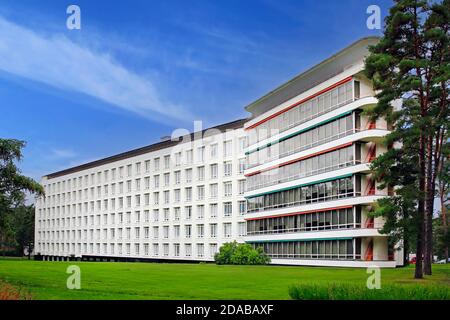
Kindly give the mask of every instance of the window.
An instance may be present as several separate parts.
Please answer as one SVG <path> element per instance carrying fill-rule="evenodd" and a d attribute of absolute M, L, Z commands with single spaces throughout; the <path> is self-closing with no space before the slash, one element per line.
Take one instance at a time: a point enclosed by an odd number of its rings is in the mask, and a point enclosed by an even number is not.
<path fill-rule="evenodd" d="M 224 182 L 223 187 L 224 185 L 224 196 L 227 197 L 228 197 L 232 196 L 232 182 Z"/>
<path fill-rule="evenodd" d="M 246 137 L 242 137 L 240 138 L 239 139 L 239 150 L 240 152 L 244 152 L 244 151 L 247 146 L 247 139 Z"/>
<path fill-rule="evenodd" d="M 246 159 L 244 158 L 238 160 L 239 162 L 238 167 L 239 165 L 238 172 L 239 170 L 239 174 L 243 174 L 245 170 L 246 166 Z"/>
<path fill-rule="evenodd" d="M 218 184 L 216 183 L 214 184 L 210 184 L 210 198 L 212 199 L 216 199 L 218 196 Z"/>
<path fill-rule="evenodd" d="M 246 187 L 246 180 L 239 180 L 238 183 L 238 191 L 239 195 L 240 195 L 244 194 Z"/>
<path fill-rule="evenodd" d="M 150 160 L 146 160 L 145 163 L 145 171 L 147 174 L 150 170 Z"/>
<path fill-rule="evenodd" d="M 191 150 L 187 150 L 186 153 L 186 164 L 188 164 L 188 165 L 193 163 L 193 151 Z"/>
<path fill-rule="evenodd" d="M 174 219 L 175 221 L 179 221 L 180 220 L 180 216 L 181 208 L 179 207 L 175 207 L 174 210 Z"/>
<path fill-rule="evenodd" d="M 192 253 L 192 245 L 190 244 L 185 244 L 185 253 L 186 257 L 191 257 Z"/>
<path fill-rule="evenodd" d="M 225 141 L 223 145 L 223 149 L 224 157 L 228 157 L 232 155 L 232 142 L 230 139 L 229 141 Z"/>
<path fill-rule="evenodd" d="M 210 155 L 212 159 L 213 159 L 217 158 L 218 154 L 218 144 L 216 143 L 217 144 L 212 144 L 210 147 Z"/>
<path fill-rule="evenodd" d="M 218 250 L 217 244 L 211 244 L 209 245 L 210 251 L 210 257 L 213 258 L 217 252 Z"/>
<path fill-rule="evenodd" d="M 190 220 L 192 217 L 192 206 L 186 206 L 185 209 L 185 216 L 186 220 Z"/>
<path fill-rule="evenodd" d="M 204 217 L 204 205 L 198 205 L 197 208 L 197 219 L 203 219 Z"/>
<path fill-rule="evenodd" d="M 223 230 L 224 238 L 230 238 L 232 234 L 232 224 L 230 223 L 224 223 L 223 226 Z"/>
<path fill-rule="evenodd" d="M 177 243 L 173 245 L 174 249 L 174 255 L 175 257 L 179 257 L 180 255 L 180 245 L 181 244 Z"/>
<path fill-rule="evenodd" d="M 154 195 L 154 205 L 159 205 L 159 192 L 155 192 L 153 193 Z"/>
<path fill-rule="evenodd" d="M 181 171 L 175 171 L 174 174 L 174 178 L 175 182 L 173 182 L 177 185 L 181 183 Z"/>
<path fill-rule="evenodd" d="M 239 222 L 238 225 L 238 232 L 239 236 L 245 236 L 246 234 L 246 226 L 245 222 Z"/>
<path fill-rule="evenodd" d="M 165 157 L 164 155 L 164 169 L 169 169 L 170 167 L 170 155 L 166 155 Z"/>
<path fill-rule="evenodd" d="M 197 168 L 197 175 L 198 181 L 203 181 L 205 178 L 205 167 L 203 166 Z"/>
<path fill-rule="evenodd" d="M 164 208 L 163 211 L 163 216 L 164 222 L 168 222 L 170 217 L 170 209 L 168 208 Z"/>
<path fill-rule="evenodd" d="M 216 179 L 218 176 L 218 164 L 211 164 L 210 167 L 210 178 L 212 179 Z"/>
<path fill-rule="evenodd" d="M 197 186 L 197 200 L 203 200 L 204 198 L 205 189 L 204 185 L 200 186 Z"/>
<path fill-rule="evenodd" d="M 215 223 L 211 224 L 210 225 L 210 237 L 212 238 L 216 238 L 217 236 L 217 224 Z"/>
<path fill-rule="evenodd" d="M 191 238 L 192 232 L 192 226 L 190 225 L 185 225 L 185 237 L 187 238 Z"/>
<path fill-rule="evenodd" d="M 232 163 L 231 161 L 227 161 L 225 162 L 224 163 L 224 176 L 231 176 L 232 174 Z"/>
<path fill-rule="evenodd" d="M 154 188 L 159 188 L 159 184 L 160 180 L 159 182 L 160 176 L 158 175 L 154 175 Z"/>
<path fill-rule="evenodd" d="M 198 148 L 197 149 L 197 162 L 199 163 L 203 163 L 205 160 L 205 148 L 206 147 L 202 146 Z"/>
<path fill-rule="evenodd" d="M 141 171 L 141 163 L 139 162 L 135 164 L 135 167 L 136 175 L 140 175 Z"/>
<path fill-rule="evenodd" d="M 135 206 L 140 206 L 141 202 L 140 204 L 140 198 L 141 200 L 140 195 L 136 195 L 135 198 Z"/>
<path fill-rule="evenodd" d="M 204 245 L 203 243 L 199 243 L 198 245 L 197 243 L 197 256 L 200 258 L 204 256 Z"/>
<path fill-rule="evenodd" d="M 246 212 L 246 201 L 240 201 L 238 202 L 239 208 L 239 213 L 240 215 L 244 215 Z"/>
<path fill-rule="evenodd" d="M 181 197 L 181 190 L 179 189 L 175 189 L 174 192 L 174 202 L 178 203 L 179 201 L 180 203 Z"/>
<path fill-rule="evenodd" d="M 132 173 L 132 165 L 130 164 L 131 165 L 127 165 L 127 176 L 130 177 L 131 177 Z"/>
<path fill-rule="evenodd" d="M 192 201 L 192 187 L 189 187 L 185 188 L 185 200 L 188 201 Z"/>
<path fill-rule="evenodd" d="M 197 237 L 199 238 L 203 238 L 204 236 L 204 225 L 202 224 L 198 224 L 197 227 Z"/>
<path fill-rule="evenodd" d="M 159 209 L 154 209 L 153 212 L 153 220 L 154 222 L 158 222 L 159 220 Z"/>
<path fill-rule="evenodd" d="M 212 218 L 216 218 L 218 213 L 218 204 L 214 203 L 215 204 L 210 204 L 210 217 Z"/>
<path fill-rule="evenodd" d="M 175 225 L 174 228 L 174 238 L 179 238 L 180 236 L 180 227 L 179 225 Z"/>
<path fill-rule="evenodd" d="M 164 176 L 164 186 L 167 187 L 170 185 L 170 173 L 165 173 Z"/>
<path fill-rule="evenodd" d="M 160 169 L 160 158 L 158 157 L 159 158 L 155 158 L 153 164 L 154 162 L 154 170 L 157 171 Z"/>
<path fill-rule="evenodd" d="M 192 181 L 192 169 L 186 169 L 185 171 L 186 183 L 191 183 Z"/>
<path fill-rule="evenodd" d="M 159 235 L 159 228 L 158 226 L 154 226 L 153 229 L 153 237 L 154 239 L 158 239 Z"/>
<path fill-rule="evenodd" d="M 164 204 L 169 204 L 170 202 L 170 191 L 166 190 L 165 192 L 164 190 Z"/>
<path fill-rule="evenodd" d="M 135 227 L 135 238 L 138 239 L 140 238 L 140 228 L 139 227 Z"/>
<path fill-rule="evenodd" d="M 230 217 L 232 214 L 232 202 L 225 202 L 224 205 L 224 216 L 226 217 Z"/>
<path fill-rule="evenodd" d="M 181 152 L 177 152 L 176 154 L 175 152 L 175 166 L 180 166 L 181 164 L 182 154 Z"/>

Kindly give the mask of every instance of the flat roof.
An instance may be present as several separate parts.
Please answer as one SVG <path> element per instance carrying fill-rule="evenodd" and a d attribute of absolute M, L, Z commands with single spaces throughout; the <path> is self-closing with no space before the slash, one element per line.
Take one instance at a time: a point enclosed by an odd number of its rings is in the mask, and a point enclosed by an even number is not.
<path fill-rule="evenodd" d="M 364 58 L 368 51 L 368 46 L 377 43 L 380 38 L 375 36 L 371 36 L 362 38 L 343 49 L 337 53 L 317 64 L 276 88 L 260 98 L 246 106 L 245 109 L 252 113 L 253 117 L 260 115 L 304 92 L 342 72 L 354 62 Z"/>
<path fill-rule="evenodd" d="M 167 140 L 163 141 L 139 148 L 128 151 L 122 153 L 97 160 L 83 164 L 59 171 L 45 175 L 44 177 L 50 179 L 73 173 L 85 170 L 106 164 L 118 161 L 163 149 L 172 147 L 185 140 L 183 139 L 179 139 L 179 141 Z M 245 118 L 222 124 L 205 129 L 201 131 L 193 132 L 188 135 L 180 136 L 180 138 L 187 138 L 189 136 L 192 142 L 198 135 L 198 133 L 204 133 L 209 130 L 215 129 L 221 131 L 237 129 L 242 128 L 247 120 L 249 119 Z"/>

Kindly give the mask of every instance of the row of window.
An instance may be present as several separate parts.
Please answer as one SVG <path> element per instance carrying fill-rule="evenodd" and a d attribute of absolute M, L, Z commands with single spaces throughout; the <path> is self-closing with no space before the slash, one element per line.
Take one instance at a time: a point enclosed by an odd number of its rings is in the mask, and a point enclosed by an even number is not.
<path fill-rule="evenodd" d="M 291 181 L 314 175 L 332 171 L 360 163 L 360 144 L 350 146 L 313 157 L 276 168 L 258 173 L 251 176 L 247 177 L 247 191 L 252 191 L 261 188 Z"/>
<path fill-rule="evenodd" d="M 86 188 L 82 190 L 50 195 L 45 197 L 43 200 L 43 204 L 48 203 L 58 203 L 68 201 L 85 198 L 83 199 L 106 196 L 109 194 L 113 195 L 117 193 L 121 194 L 125 192 L 141 191 L 143 185 L 144 189 L 148 190 L 152 187 L 151 184 L 150 176 L 147 177 L 134 179 L 134 184 L 132 179 L 122 182 L 107 184 L 101 186 Z M 233 174 L 233 166 L 232 161 L 225 161 L 223 164 L 223 177 L 231 177 Z M 210 175 L 210 179 L 217 179 L 218 177 L 219 166 L 217 163 L 209 165 Z M 197 168 L 197 174 L 195 182 L 200 182 L 205 180 L 205 167 L 203 166 Z M 193 183 L 193 169 L 189 168 L 184 170 L 185 183 Z M 171 187 L 171 173 L 166 173 L 162 175 L 163 179 L 162 187 Z M 173 172 L 175 186 L 181 184 L 181 169 Z M 153 175 L 153 188 L 157 189 L 161 187 L 160 179 L 160 175 Z M 239 162 L 239 174 L 243 174 L 245 167 L 245 159 L 241 159 Z"/>
<path fill-rule="evenodd" d="M 68 240 L 87 240 L 91 241 L 96 240 L 107 240 L 115 241 L 125 239 L 129 240 L 132 239 L 148 239 L 151 237 L 155 239 L 161 237 L 165 239 L 174 238 L 180 238 L 182 229 L 184 238 L 189 238 L 193 237 L 193 228 L 196 230 L 195 237 L 202 238 L 206 236 L 205 231 L 205 224 L 197 224 L 194 226 L 189 224 L 184 226 L 179 225 L 169 226 L 154 226 L 151 228 L 147 226 L 143 227 L 112 228 L 75 230 L 59 231 L 54 232 L 44 231 L 38 231 L 38 239 L 41 240 L 63 241 Z M 222 224 L 222 237 L 227 238 L 232 236 L 232 222 L 226 222 Z M 208 236 L 212 238 L 218 237 L 218 230 L 219 224 L 211 222 L 208 226 Z M 238 222 L 238 235 L 243 237 L 246 233 L 245 222 Z"/>
<path fill-rule="evenodd" d="M 38 250 L 41 250 L 40 254 L 58 254 L 56 255 L 65 254 L 101 255 L 117 255 L 121 256 L 125 255 L 130 256 L 149 256 L 158 257 L 160 256 L 167 257 L 171 256 L 176 257 L 193 257 L 192 249 L 194 245 L 189 243 L 183 244 L 184 248 L 184 254 L 181 253 L 181 248 L 182 244 L 178 243 L 171 244 L 167 243 L 160 244 L 155 242 L 151 246 L 147 243 L 141 244 L 137 243 L 133 244 L 129 243 L 120 244 L 110 243 L 80 243 L 76 244 L 66 243 L 55 244 L 51 243 L 38 243 Z M 195 244 L 196 252 L 196 257 L 201 258 L 205 257 L 205 244 L 201 243 Z M 214 258 L 214 256 L 218 250 L 218 243 L 209 243 L 209 258 Z M 162 252 L 159 251 L 162 246 Z M 151 247 L 152 252 L 149 251 Z"/>
<path fill-rule="evenodd" d="M 156 222 L 160 221 L 160 209 L 152 209 L 152 217 L 150 217 L 150 210 L 144 210 L 141 215 L 141 211 L 135 211 L 132 218 L 132 212 L 120 213 L 122 212 L 117 213 L 117 220 L 115 213 L 105 214 L 88 215 L 73 217 L 49 218 L 42 218 L 38 217 L 37 222 L 37 228 L 57 228 L 64 227 L 68 228 L 72 227 L 115 224 L 121 224 L 126 223 L 126 224 L 146 222 Z M 162 211 L 161 221 L 165 222 L 174 221 L 180 221 L 181 217 L 181 207 L 174 207 L 172 216 L 170 208 L 164 208 Z M 233 213 L 233 202 L 224 202 L 222 205 L 223 217 L 231 217 Z M 218 214 L 219 204 L 215 203 L 209 205 L 209 218 L 217 218 Z M 205 205 L 196 205 L 196 219 L 202 219 L 205 217 Z M 193 217 L 193 206 L 184 206 L 184 220 L 191 220 Z M 244 215 L 246 211 L 246 201 L 238 201 L 238 209 L 239 215 Z"/>
<path fill-rule="evenodd" d="M 304 186 L 254 197 L 247 199 L 248 213 L 268 210 L 279 208 L 303 205 L 318 202 L 328 201 L 343 198 L 352 197 L 360 195 L 361 178 L 358 174 L 352 177 L 338 179 L 331 181 Z"/>
<path fill-rule="evenodd" d="M 133 171 L 133 164 L 129 164 L 125 166 L 121 166 L 117 168 L 108 169 L 94 173 L 88 174 L 75 178 L 64 180 L 59 182 L 51 183 L 46 186 L 46 193 L 52 193 L 59 192 L 66 189 L 72 188 L 72 189 L 85 187 L 90 185 L 99 184 L 106 182 L 124 178 L 126 173 L 126 177 L 130 177 L 153 171 L 158 171 L 161 169 L 160 165 L 161 157 L 157 157 L 153 159 L 153 168 L 151 168 L 151 160 L 147 160 L 140 162 L 135 162 Z M 184 164 L 189 165 L 194 163 L 193 154 L 193 150 L 191 149 L 185 151 L 185 160 L 183 164 L 182 160 L 182 152 L 178 152 L 174 154 L 174 165 L 177 166 Z M 223 141 L 223 157 L 228 157 L 233 155 L 233 140 Z M 205 154 L 206 146 L 197 147 L 197 163 L 203 163 L 206 159 Z M 210 159 L 216 159 L 220 156 L 218 150 L 218 143 L 210 144 Z M 173 168 L 173 164 L 171 162 L 171 155 L 166 155 L 162 157 L 164 166 L 163 169 L 168 170 Z M 239 140 L 239 152 L 243 152 L 247 145 L 247 138 L 242 136 Z M 141 170 L 143 166 L 145 170 Z"/>
<path fill-rule="evenodd" d="M 258 142 L 303 123 L 351 102 L 354 100 L 353 93 L 353 83 L 355 83 L 356 98 L 359 96 L 359 82 L 354 81 L 343 84 L 331 90 L 293 108 L 261 124 L 252 130 L 249 131 L 249 144 L 251 145 Z"/>
<path fill-rule="evenodd" d="M 265 218 L 265 219 L 247 221 L 247 235 L 274 234 L 287 233 L 304 232 L 328 230 L 343 229 L 352 229 L 361 227 L 361 209 L 358 205 L 357 207 L 335 210 L 331 210 L 319 212 L 315 212 L 304 214 L 300 214 L 282 217 Z"/>
<path fill-rule="evenodd" d="M 316 259 L 339 260 L 361 260 L 361 241 L 360 237 L 355 239 L 335 240 L 323 240 L 303 241 L 260 243 L 253 244 L 253 247 L 258 248 L 262 248 L 267 255 L 274 259 Z"/>
<path fill-rule="evenodd" d="M 193 187 L 188 187 L 184 188 L 184 198 L 181 197 L 182 191 L 181 189 L 168 190 L 161 192 L 153 192 L 152 197 L 153 201 L 151 201 L 151 193 L 139 194 L 130 196 L 114 198 L 92 201 L 75 204 L 61 205 L 60 207 L 57 202 L 53 207 L 49 203 L 47 208 L 42 208 L 38 209 L 38 213 L 42 210 L 57 210 L 54 208 L 58 208 L 62 214 L 70 214 L 71 208 L 75 212 L 78 208 L 78 212 L 85 211 L 100 211 L 111 210 L 143 206 L 158 205 L 162 204 L 166 205 L 174 203 L 180 203 L 182 200 L 186 202 L 197 201 L 201 201 L 206 199 L 206 194 L 205 185 L 195 187 L 196 197 L 193 196 Z M 234 193 L 232 180 L 222 183 L 222 197 L 232 197 Z M 209 184 L 209 200 L 219 199 L 219 184 Z M 237 195 L 243 195 L 246 190 L 246 181 L 241 179 L 238 183 Z M 173 199 L 171 199 L 171 194 L 173 195 Z M 131 201 L 134 197 L 134 203 Z"/>
<path fill-rule="evenodd" d="M 256 151 L 253 151 L 247 155 L 247 168 L 251 168 L 261 164 L 285 157 L 298 152 L 335 140 L 354 133 L 355 130 L 353 118 L 355 113 L 354 113 L 313 128 L 309 130 L 283 139 L 278 143 L 274 143 L 268 146 L 260 148 Z"/>

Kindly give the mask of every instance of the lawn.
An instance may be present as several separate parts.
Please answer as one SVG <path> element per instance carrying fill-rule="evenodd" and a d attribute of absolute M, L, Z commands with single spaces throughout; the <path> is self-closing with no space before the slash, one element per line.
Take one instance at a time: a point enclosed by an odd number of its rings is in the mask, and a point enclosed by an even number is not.
<path fill-rule="evenodd" d="M 17 287 L 28 290 L 34 299 L 184 299 L 188 300 L 205 299 L 289 299 L 288 288 L 294 284 L 350 283 L 364 285 L 368 276 L 365 269 L 265 266 L 219 266 L 211 264 L 179 264 L 88 262 L 46 262 L 15 259 L 0 259 L 0 281 L 5 281 Z M 397 284 L 407 286 L 418 284 L 426 286 L 434 286 L 441 285 L 450 287 L 450 265 L 434 265 L 434 275 L 419 281 L 413 280 L 413 271 L 412 267 L 395 269 L 383 269 L 381 273 L 382 284 Z M 66 289 L 67 266 L 77 264 L 81 270 L 81 290 Z"/>

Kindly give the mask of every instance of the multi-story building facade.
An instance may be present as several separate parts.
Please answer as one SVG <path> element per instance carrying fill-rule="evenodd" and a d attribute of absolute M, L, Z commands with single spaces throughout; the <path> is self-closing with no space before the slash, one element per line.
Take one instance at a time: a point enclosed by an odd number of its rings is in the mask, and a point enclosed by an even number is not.
<path fill-rule="evenodd" d="M 45 197 L 36 200 L 36 252 L 46 259 L 66 259 L 71 258 L 123 260 L 130 259 L 212 260 L 221 245 L 232 240 L 241 240 L 246 231 L 244 217 L 246 202 L 243 196 L 246 181 L 244 176 L 246 136 L 242 128 L 245 120 L 240 120 L 183 136 L 179 139 L 170 139 L 142 148 L 44 176 L 41 182 L 45 189 Z"/>
<path fill-rule="evenodd" d="M 252 117 L 161 142 L 142 148 L 47 175 L 42 180 L 47 195 L 36 202 L 36 253 L 47 259 L 65 259 L 71 257 L 90 259 L 128 259 L 212 261 L 215 254 L 223 243 L 235 240 L 263 248 L 275 264 L 343 266 L 361 267 L 375 264 L 382 267 L 394 267 L 402 262 L 401 254 L 379 230 L 383 224 L 382 218 L 370 218 L 375 200 L 389 195 L 390 190 L 380 190 L 371 178 L 370 162 L 386 149 L 381 139 L 390 132 L 385 120 L 370 121 L 362 112 L 377 103 L 371 83 L 363 76 L 364 58 L 368 53 L 367 46 L 376 42 L 377 38 L 364 38 L 295 78 L 246 107 Z"/>
<path fill-rule="evenodd" d="M 248 202 L 246 242 L 262 248 L 272 259 L 272 263 L 300 265 L 354 266 L 361 267 L 375 264 L 384 267 L 394 267 L 401 262 L 401 255 L 379 230 L 383 224 L 383 219 L 370 217 L 375 200 L 388 196 L 390 190 L 377 189 L 377 183 L 371 179 L 370 162 L 378 155 L 386 151 L 381 139 L 389 133 L 389 126 L 383 118 L 373 122 L 362 112 L 378 103 L 371 84 L 363 74 L 364 60 L 368 53 L 368 46 L 376 42 L 377 38 L 364 38 L 288 82 L 245 108 L 252 113 L 252 118 L 244 125 L 249 137 L 249 145 L 246 152 L 248 162 L 245 174 L 248 186 L 245 196 Z"/>

